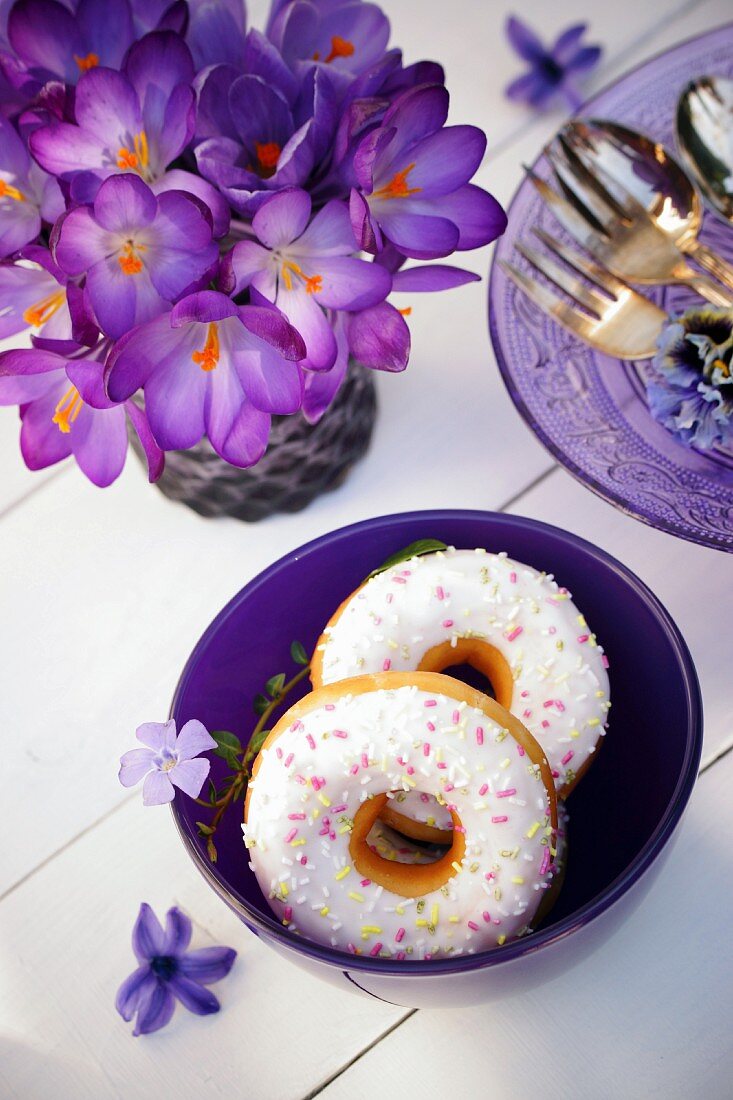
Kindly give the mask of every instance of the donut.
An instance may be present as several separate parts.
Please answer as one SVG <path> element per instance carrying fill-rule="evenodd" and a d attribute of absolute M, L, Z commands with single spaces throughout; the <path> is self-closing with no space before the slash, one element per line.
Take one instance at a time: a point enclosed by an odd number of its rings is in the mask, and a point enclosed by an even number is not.
<path fill-rule="evenodd" d="M 549 884 L 557 816 L 556 796 L 549 765 L 538 743 L 518 720 L 493 699 L 441 673 L 389 672 L 353 678 L 320 688 L 292 706 L 271 731 L 255 761 L 245 801 L 244 835 L 251 867 L 274 913 L 292 930 L 313 941 L 354 953 L 404 960 L 419 960 L 474 952 L 501 945 L 529 931 Z M 447 804 L 453 824 L 450 848 L 430 864 L 404 863 L 384 858 L 366 840 L 391 791 L 422 790 Z"/>
<path fill-rule="evenodd" d="M 465 662 L 487 677 L 498 702 L 517 716 L 539 742 L 550 763 L 559 797 L 566 798 L 590 765 L 604 735 L 610 704 L 607 662 L 601 646 L 566 589 L 559 586 L 551 574 L 542 573 L 501 553 L 450 548 L 403 562 L 372 577 L 342 603 L 324 629 L 312 658 L 311 677 L 314 688 L 358 675 L 388 670 L 423 670 L 436 673 Z M 436 816 L 434 807 L 422 808 L 413 794 L 400 807 L 404 816 L 425 824 Z M 437 840 L 429 828 L 416 833 L 418 839 Z"/>

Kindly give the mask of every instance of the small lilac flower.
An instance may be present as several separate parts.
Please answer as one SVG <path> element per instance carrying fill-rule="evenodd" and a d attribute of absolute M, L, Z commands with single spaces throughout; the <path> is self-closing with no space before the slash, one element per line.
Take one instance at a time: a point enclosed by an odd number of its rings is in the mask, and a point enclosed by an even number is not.
<path fill-rule="evenodd" d="M 114 1003 L 118 1012 L 127 1023 L 136 1015 L 134 1036 L 152 1033 L 164 1027 L 172 1018 L 176 999 L 195 1015 L 206 1015 L 220 1011 L 219 1000 L 205 987 L 226 977 L 236 959 L 236 950 L 223 946 L 188 950 L 192 932 L 192 921 L 175 906 L 167 911 L 165 932 L 150 906 L 142 903 L 132 934 L 132 946 L 139 966 L 120 986 Z"/>
<path fill-rule="evenodd" d="M 41 169 L 30 157 L 23 141 L 9 121 L 0 116 L 0 257 L 8 256 L 38 237 L 43 222 L 53 223 L 64 210 L 64 201 L 57 181 Z"/>
<path fill-rule="evenodd" d="M 352 0 L 275 0 L 272 6 L 267 31 L 268 36 L 277 47 L 288 65 L 296 71 L 306 65 L 317 64 L 350 79 L 378 64 L 385 53 L 390 33 L 389 21 L 381 9 L 375 4 Z"/>
<path fill-rule="evenodd" d="M 275 73 L 276 84 L 256 73 L 237 74 L 230 66 L 217 66 L 208 73 L 200 90 L 195 155 L 199 171 L 222 192 L 238 213 L 251 216 L 272 192 L 288 186 L 303 186 L 329 151 L 337 120 L 335 93 L 328 75 L 315 70 L 304 78 L 295 102 L 290 101 L 279 71 Z"/>
<path fill-rule="evenodd" d="M 647 380 L 647 395 L 652 415 L 686 445 L 708 450 L 717 444 L 733 444 L 733 310 L 702 307 L 689 310 L 666 326 L 659 338 L 659 350 L 653 361 L 653 373 Z"/>
<path fill-rule="evenodd" d="M 269 198 L 253 217 L 252 228 L 258 241 L 245 240 L 237 244 L 225 260 L 224 280 L 230 275 L 234 295 L 251 286 L 277 306 L 304 338 L 307 354 L 301 365 L 310 370 L 328 370 L 334 365 L 337 352 L 335 335 L 327 311 L 342 310 L 355 312 L 375 305 L 386 297 L 391 287 L 391 278 L 385 267 L 353 257 L 354 242 L 347 205 L 339 200 L 332 200 L 311 219 L 311 197 L 303 190 L 289 189 Z"/>
<path fill-rule="evenodd" d="M 106 396 L 103 386 L 103 359 L 106 345 L 102 343 L 97 350 L 79 349 L 75 359 L 42 349 L 13 350 L 0 354 L 0 405 L 19 405 L 21 421 L 21 452 L 28 469 L 41 470 L 73 455 L 82 472 L 98 487 L 107 487 L 119 476 L 124 465 L 128 445 L 127 422 L 128 417 L 139 436 L 147 457 L 150 481 L 156 480 L 163 470 L 163 454 L 153 439 L 144 413 L 133 403 L 115 404 Z"/>
<path fill-rule="evenodd" d="M 533 107 L 543 107 L 557 94 L 563 95 L 574 112 L 583 100 L 573 84 L 576 75 L 588 73 L 599 61 L 602 51 L 599 46 L 583 46 L 580 42 L 587 29 L 587 24 L 574 25 L 560 35 L 551 48 L 547 48 L 530 28 L 515 17 L 510 17 L 506 26 L 507 37 L 514 50 L 521 58 L 529 63 L 529 71 L 509 84 L 504 94 L 510 99 L 523 102 Z"/>
<path fill-rule="evenodd" d="M 145 394 L 146 411 L 155 439 L 164 450 L 191 448 L 206 434 L 215 451 L 234 466 L 247 467 L 259 461 L 267 445 L 272 414 L 294 413 L 301 407 L 304 381 L 298 363 L 306 355 L 303 339 L 276 308 L 261 298 L 261 304 L 238 306 L 223 293 L 204 291 L 187 296 L 169 313 L 133 330 L 116 345 L 108 364 L 107 389 L 112 400 L 125 400 L 142 387 Z"/>
<path fill-rule="evenodd" d="M 400 94 L 384 116 L 381 125 L 366 135 L 357 146 L 353 166 L 356 186 L 352 187 L 350 203 L 351 218 L 357 245 L 370 252 L 379 252 L 388 240 L 403 254 L 420 259 L 431 259 L 484 245 L 503 233 L 507 216 L 493 196 L 468 182 L 483 158 L 486 142 L 484 132 L 473 126 L 444 127 L 448 110 L 448 92 L 440 85 L 423 85 Z"/>
<path fill-rule="evenodd" d="M 189 50 L 177 34 L 160 30 L 147 35 L 129 50 L 121 72 L 101 67 L 91 68 L 78 82 L 74 101 L 75 124 L 57 119 L 35 130 L 29 138 L 31 153 L 47 171 L 71 183 L 71 197 L 76 201 L 91 201 L 101 180 L 120 172 L 135 172 L 149 185 L 161 179 L 170 165 L 183 151 L 193 135 L 196 97 L 192 88 L 194 69 Z"/>
<path fill-rule="evenodd" d="M 9 14 L 7 31 L 10 44 L 18 58 L 41 85 L 54 78 L 73 85 L 85 73 L 99 65 L 118 68 L 135 35 L 129 0 L 80 0 L 73 11 L 68 5 L 52 0 L 17 0 Z"/>
<path fill-rule="evenodd" d="M 199 758 L 199 754 L 216 747 L 216 743 L 200 721 L 194 719 L 187 722 L 176 736 L 176 722 L 172 719 L 165 723 L 145 723 L 136 729 L 136 738 L 148 747 L 129 750 L 120 760 L 119 781 L 125 787 L 134 786 L 143 779 L 143 805 L 157 805 L 172 801 L 175 795 L 174 786 L 178 787 L 192 799 L 198 796 L 210 770 L 210 761 Z"/>
<path fill-rule="evenodd" d="M 189 195 L 179 191 L 166 192 L 156 197 L 149 187 L 135 174 L 126 174 L 108 178 L 101 186 L 92 206 L 78 206 L 65 216 L 57 229 L 54 251 L 56 261 L 67 274 L 74 276 L 86 275 L 86 288 L 101 329 L 112 338 L 118 338 L 133 327 L 153 318 L 205 276 L 217 260 L 218 248 L 212 237 L 212 228 L 205 208 Z"/>

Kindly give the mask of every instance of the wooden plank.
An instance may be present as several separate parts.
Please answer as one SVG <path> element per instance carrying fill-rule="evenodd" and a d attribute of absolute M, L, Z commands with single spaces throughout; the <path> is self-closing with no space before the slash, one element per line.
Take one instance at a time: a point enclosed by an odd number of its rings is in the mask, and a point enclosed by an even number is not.
<path fill-rule="evenodd" d="M 627 565 L 652 589 L 672 615 L 688 643 L 699 674 L 704 701 L 705 721 L 704 764 L 733 742 L 733 699 L 730 692 L 730 668 L 723 639 L 730 636 L 730 625 L 733 620 L 733 555 L 697 546 L 648 527 L 615 509 L 592 493 L 563 470 L 557 470 L 534 489 L 517 500 L 511 508 L 512 512 L 537 518 L 578 534 L 608 551 Z M 602 635 L 600 623 L 596 629 Z"/>
<path fill-rule="evenodd" d="M 534 992 L 481 1008 L 424 1011 L 412 1016 L 319 1094 L 323 1100 L 363 1100 L 400 1094 L 425 1100 L 439 1100 L 450 1095 L 509 1100 L 540 1096 L 547 1100 L 609 1100 L 622 1096 L 628 1100 L 687 1100 L 691 1096 L 720 1100 L 729 1097 L 733 1057 L 729 1027 L 733 1004 L 733 963 L 726 916 L 733 901 L 726 838 L 733 827 L 733 802 L 728 795 L 733 778 L 733 755 L 715 764 L 699 781 L 673 853 L 647 898 L 619 932 L 583 964 Z"/>
<path fill-rule="evenodd" d="M 77 1100 L 105 1100 L 110 1096 L 156 1100 L 160 1097 L 239 1096 L 260 1100 L 294 1100 L 305 1095 L 401 1018 L 405 1011 L 324 983 L 279 956 L 248 931 L 201 879 L 185 852 L 166 808 L 144 808 L 138 796 L 60 855 L 0 904 L 0 1095 L 9 1100 L 47 1100 L 50 1095 Z M 228 944 L 240 953 L 230 976 L 213 988 L 223 1005 L 219 1015 L 199 1019 L 179 1006 L 171 1024 L 161 1033 L 136 1039 L 113 1008 L 117 986 L 136 966 L 129 941 L 139 902 L 146 899 L 160 916 L 175 903 L 195 920 L 193 947 Z"/>

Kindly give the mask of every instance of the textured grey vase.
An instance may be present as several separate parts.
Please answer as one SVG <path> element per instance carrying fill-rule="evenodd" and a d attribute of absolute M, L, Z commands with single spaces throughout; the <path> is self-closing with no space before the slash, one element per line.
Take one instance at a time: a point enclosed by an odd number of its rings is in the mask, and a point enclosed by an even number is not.
<path fill-rule="evenodd" d="M 376 413 L 376 395 L 373 374 L 352 362 L 345 380 L 332 405 L 316 425 L 309 424 L 301 414 L 273 417 L 270 441 L 264 456 L 256 466 L 246 469 L 233 467 L 217 456 L 206 439 L 190 450 L 167 452 L 164 472 L 156 484 L 165 495 L 186 505 L 206 517 L 226 515 L 250 522 L 262 519 L 274 513 L 300 511 L 319 494 L 341 485 L 351 466 L 368 450 Z M 145 461 L 135 432 L 131 436 L 133 450 Z"/>

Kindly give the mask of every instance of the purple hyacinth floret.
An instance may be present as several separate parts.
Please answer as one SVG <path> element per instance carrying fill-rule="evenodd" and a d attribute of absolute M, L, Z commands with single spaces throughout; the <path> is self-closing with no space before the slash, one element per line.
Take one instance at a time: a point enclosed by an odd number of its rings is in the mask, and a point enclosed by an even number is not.
<path fill-rule="evenodd" d="M 647 395 L 652 415 L 686 445 L 706 450 L 718 445 L 733 446 L 733 310 L 701 307 L 688 310 L 664 329 L 659 339 L 659 350 L 653 361 L 653 374 L 647 379 Z"/>
<path fill-rule="evenodd" d="M 216 743 L 199 720 L 189 720 L 177 735 L 175 721 L 171 719 L 165 723 L 145 723 L 136 729 L 136 737 L 146 747 L 129 750 L 120 760 L 119 781 L 125 787 L 133 786 L 143 780 L 143 805 L 158 805 L 173 801 L 176 786 L 192 798 L 197 797 L 209 773 L 210 765 L 208 760 L 200 759 L 200 754 L 216 747 Z"/>
<path fill-rule="evenodd" d="M 188 950 L 192 934 L 192 922 L 177 906 L 168 910 L 164 930 L 148 903 L 142 903 L 132 932 L 132 946 L 139 966 L 122 984 L 117 992 L 115 1008 L 127 1023 L 135 1017 L 134 1036 L 153 1033 L 167 1025 L 172 1017 L 176 1000 L 195 1015 L 208 1015 L 220 1011 L 220 1001 L 205 987 L 223 979 L 230 971 L 236 958 L 236 951 L 230 947 L 219 946 Z"/>
<path fill-rule="evenodd" d="M 556 95 L 562 95 L 574 112 L 583 100 L 576 88 L 576 79 L 589 73 L 599 62 L 602 52 L 599 46 L 581 44 L 587 28 L 586 24 L 573 25 L 560 34 L 552 46 L 548 48 L 530 28 L 516 17 L 509 17 L 505 30 L 510 43 L 518 56 L 528 63 L 528 71 L 510 83 L 504 92 L 508 98 L 538 108 L 545 107 Z"/>

